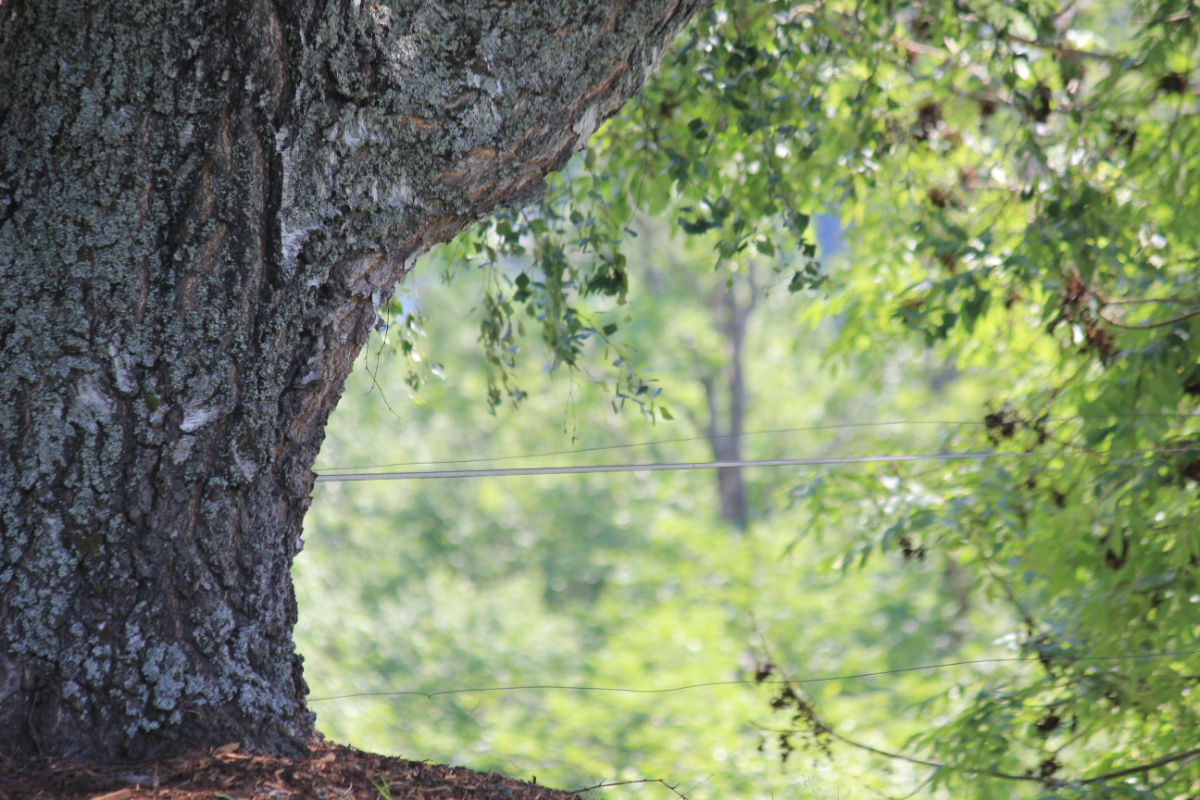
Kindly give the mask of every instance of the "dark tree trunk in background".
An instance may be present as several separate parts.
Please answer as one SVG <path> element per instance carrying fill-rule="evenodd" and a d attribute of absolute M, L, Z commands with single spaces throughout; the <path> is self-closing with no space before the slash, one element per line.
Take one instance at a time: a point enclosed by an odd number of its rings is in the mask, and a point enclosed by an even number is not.
<path fill-rule="evenodd" d="M 520 204 L 637 88 L 698 3 L 693 0 L 611 2 L 311 2 L 146 0 L 134 3 L 8 0 L 0 4 L 0 539 L 0 752 L 117 759 L 237 740 L 253 750 L 285 753 L 303 748 L 313 729 L 292 632 L 297 612 L 289 575 L 314 477 L 310 470 L 345 377 L 383 302 L 419 253 L 502 204 Z"/>
<path fill-rule="evenodd" d="M 747 411 L 747 390 L 744 371 L 745 341 L 749 318 L 757 303 L 758 288 L 752 274 L 744 281 L 733 281 L 717 290 L 712 302 L 712 311 L 725 340 L 725 364 L 718 376 L 708 375 L 701 378 L 708 409 L 708 423 L 704 431 L 716 461 L 741 461 L 745 419 Z M 722 518 L 740 532 L 749 525 L 748 499 L 741 468 L 727 467 L 716 469 L 717 488 Z M 746 284 L 746 299 L 739 298 L 738 286 Z"/>

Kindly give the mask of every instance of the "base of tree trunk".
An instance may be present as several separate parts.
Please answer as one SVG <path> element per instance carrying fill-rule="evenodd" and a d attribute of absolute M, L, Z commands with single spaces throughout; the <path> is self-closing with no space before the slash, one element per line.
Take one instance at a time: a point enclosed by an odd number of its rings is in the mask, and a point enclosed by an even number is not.
<path fill-rule="evenodd" d="M 235 742 L 208 752 L 157 760 L 112 764 L 101 764 L 44 758 L 21 760 L 0 756 L 0 797 L 27 800 L 134 800 L 151 797 L 160 800 L 206 800 L 226 796 L 243 800 L 299 800 L 317 797 L 344 798 L 348 800 L 427 800 L 449 797 L 477 800 L 576 800 L 578 794 L 550 789 L 540 785 L 471 770 L 367 753 L 316 739 L 307 754 L 296 758 L 253 756 L 239 753 Z"/>

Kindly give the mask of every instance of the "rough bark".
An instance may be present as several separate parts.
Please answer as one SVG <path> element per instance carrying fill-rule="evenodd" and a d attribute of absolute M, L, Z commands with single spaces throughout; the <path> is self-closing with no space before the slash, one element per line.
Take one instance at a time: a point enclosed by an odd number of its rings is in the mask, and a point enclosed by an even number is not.
<path fill-rule="evenodd" d="M 148 0 L 108 4 L 71 0 L 10 0 L 0 5 L 0 481 L 0 751 L 114 759 L 157 755 L 188 747 L 236 740 L 253 750 L 280 753 L 301 749 L 313 730 L 292 633 L 296 610 L 290 579 L 325 423 L 383 300 L 421 252 L 502 204 L 522 204 L 642 82 L 699 1 L 579 2 L 312 2 Z"/>

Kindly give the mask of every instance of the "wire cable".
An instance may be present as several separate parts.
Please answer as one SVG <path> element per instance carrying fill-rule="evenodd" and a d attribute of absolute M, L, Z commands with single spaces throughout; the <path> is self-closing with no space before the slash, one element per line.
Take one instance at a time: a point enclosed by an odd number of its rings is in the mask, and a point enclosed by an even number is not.
<path fill-rule="evenodd" d="M 418 461 L 356 466 L 328 467 L 332 471 L 409 466 L 430 466 L 504 461 L 543 458 L 584 453 L 637 448 L 661 445 L 708 441 L 710 437 L 703 435 L 598 446 L 528 454 L 425 461 Z M 895 420 L 887 421 L 831 424 L 759 430 L 734 434 L 720 434 L 711 438 L 722 440 L 767 435 L 906 425 L 983 425 L 982 421 L 930 420 Z"/>
<path fill-rule="evenodd" d="M 834 465 L 931 461 L 976 461 L 1000 458 L 1051 458 L 1067 456 L 1123 456 L 1200 451 L 1199 447 L 1153 448 L 1103 451 L 1075 450 L 1052 452 L 1029 451 L 1008 453 L 989 451 L 974 452 L 794 458 L 692 462 L 642 463 L 605 465 L 583 465 L 558 467 L 492 468 L 422 471 L 354 473 L 327 473 L 316 476 L 316 482 L 333 482 L 500 477 L 654 471 L 676 471 L 763 467 Z"/>
<path fill-rule="evenodd" d="M 1032 655 L 956 661 L 858 673 L 797 679 L 768 679 L 760 680 L 753 678 L 702 682 L 664 688 L 639 688 L 552 684 L 538 684 L 451 689 L 430 691 L 408 690 L 359 692 L 308 698 L 309 703 L 365 697 L 419 696 L 431 699 L 441 696 L 468 694 L 525 691 L 560 691 L 639 694 L 665 694 L 703 688 L 738 685 L 764 685 L 811 684 L 855 680 L 920 671 L 930 671 L 965 666 L 989 664 L 1040 661 L 1042 656 Z M 1200 649 L 1176 651 L 1155 651 L 1120 655 L 1074 656 L 1054 655 L 1054 661 L 1091 662 L 1146 660 L 1193 655 L 1200 653 Z"/>
<path fill-rule="evenodd" d="M 638 448 L 709 440 L 710 436 L 701 435 L 697 436 L 587 447 L 574 449 L 515 455 L 478 457 L 455 459 L 399 462 L 352 466 L 330 466 L 323 468 L 330 472 L 412 466 L 434 466 L 544 458 L 584 453 Z M 710 438 L 722 440 L 737 438 L 745 439 L 756 436 L 912 425 L 910 426 L 985 426 L 987 422 L 980 420 L 887 420 L 868 422 L 838 423 L 751 431 L 738 434 L 722 434 Z M 1079 415 L 1046 418 L 1043 422 L 1050 423 L 1106 419 L 1170 418 L 1181 417 L 1200 417 L 1200 412 L 1182 412 L 1178 413 L 1092 415 Z"/>

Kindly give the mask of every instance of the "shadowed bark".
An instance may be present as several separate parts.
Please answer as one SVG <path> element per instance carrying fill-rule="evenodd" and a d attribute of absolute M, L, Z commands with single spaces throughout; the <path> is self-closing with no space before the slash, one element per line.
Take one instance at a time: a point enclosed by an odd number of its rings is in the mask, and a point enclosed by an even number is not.
<path fill-rule="evenodd" d="M 292 634 L 296 610 L 289 574 L 314 478 L 311 469 L 327 419 L 380 306 L 420 253 L 499 206 L 527 203 L 602 121 L 638 90 L 671 38 L 696 10 L 697 0 L 626 2 L 271 2 L 264 0 L 117 3 L 8 1 L 0 5 L 0 464 L 0 751 L 112 759 L 148 756 L 235 740 L 252 750 L 285 754 L 302 750 L 313 729 Z"/>

